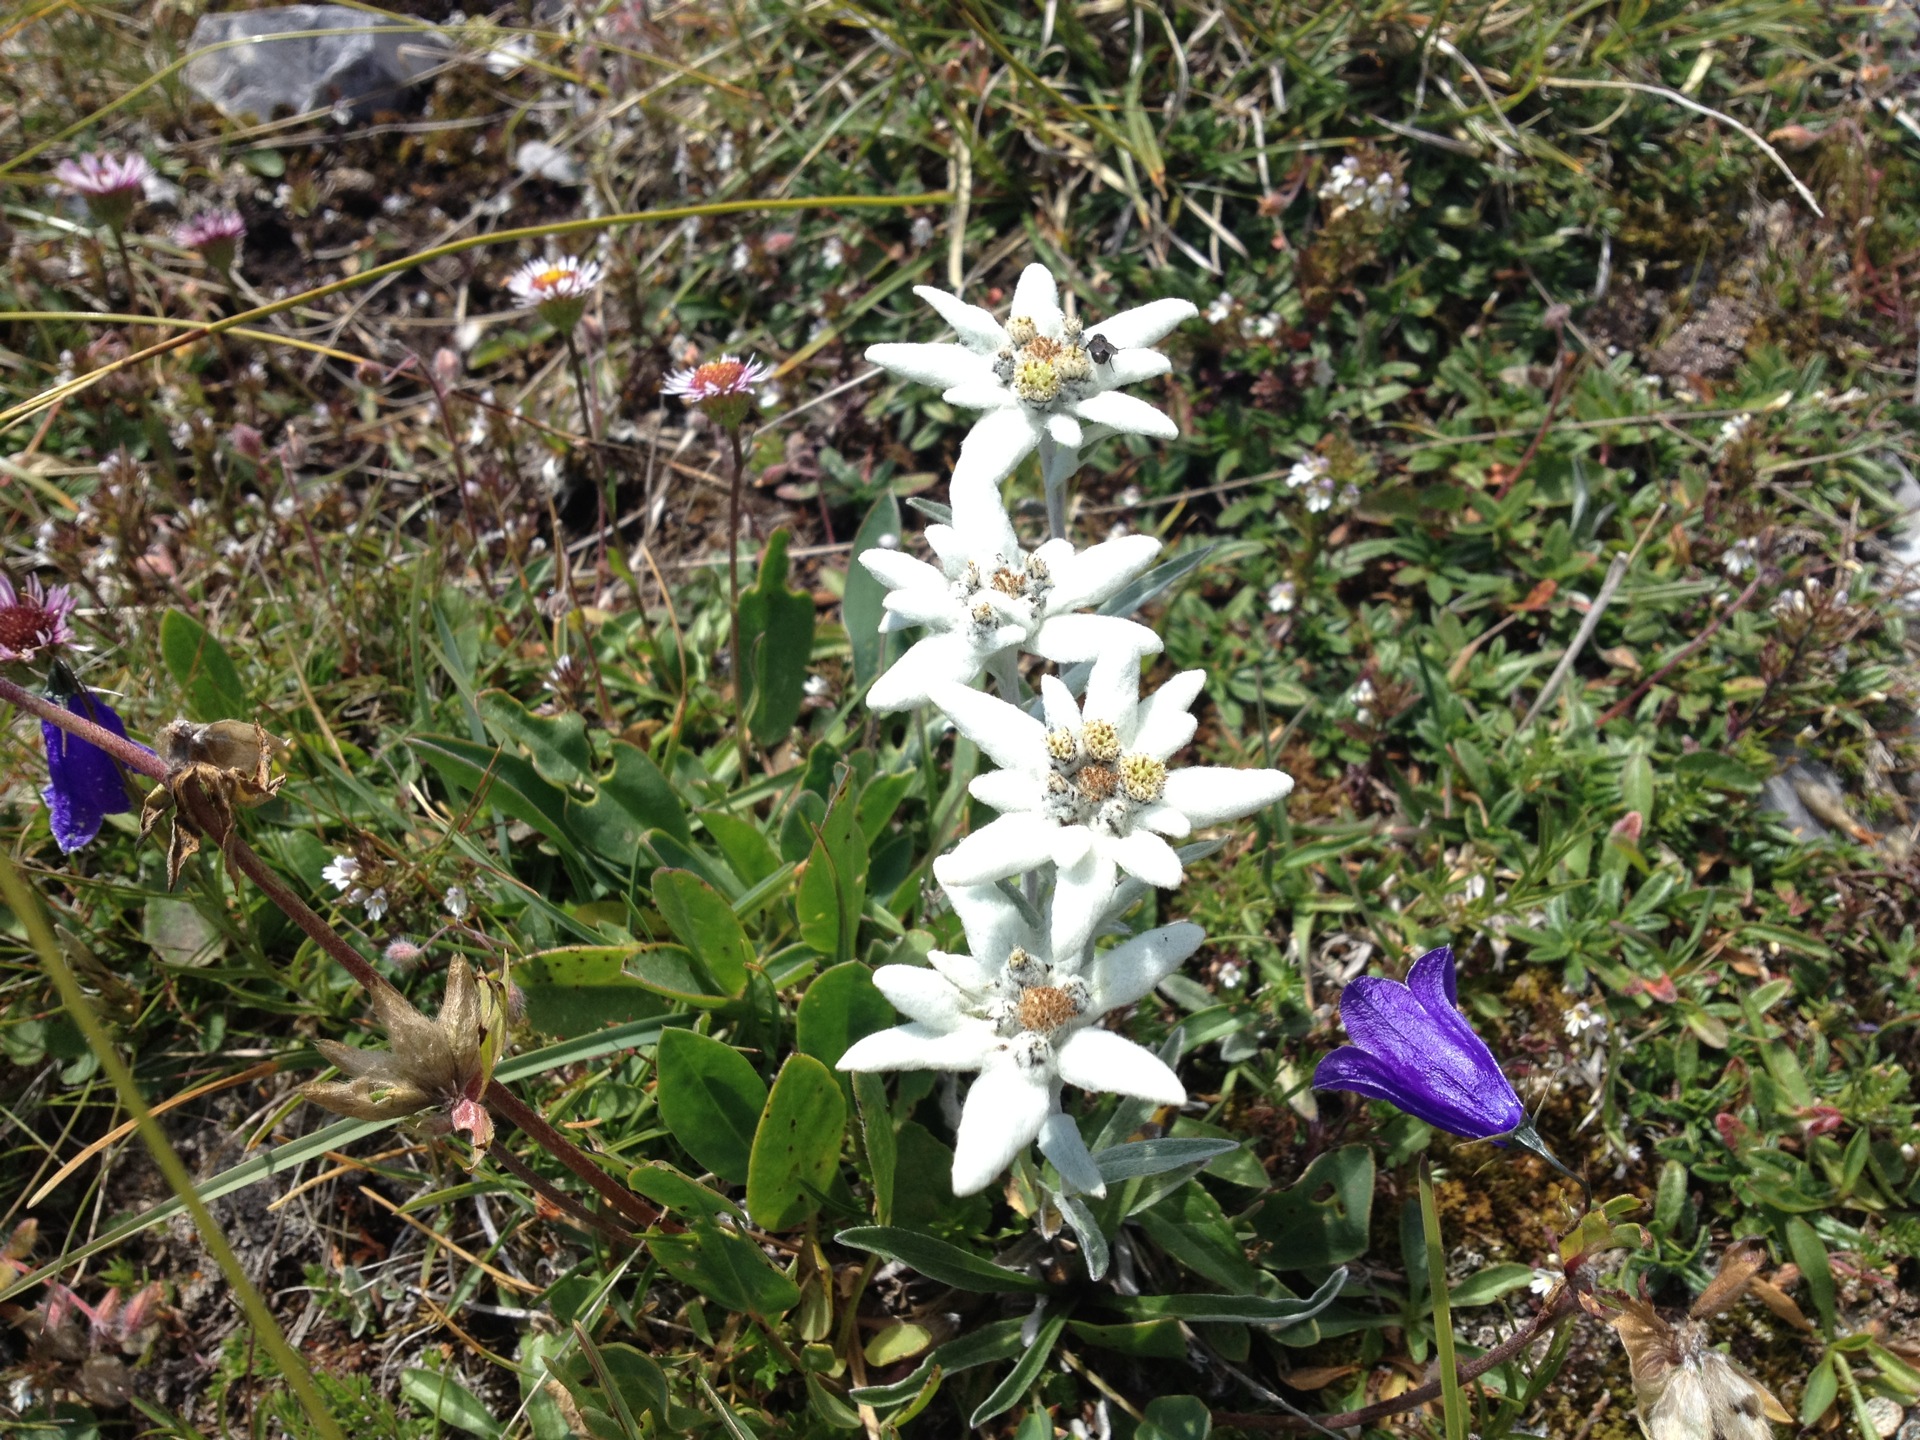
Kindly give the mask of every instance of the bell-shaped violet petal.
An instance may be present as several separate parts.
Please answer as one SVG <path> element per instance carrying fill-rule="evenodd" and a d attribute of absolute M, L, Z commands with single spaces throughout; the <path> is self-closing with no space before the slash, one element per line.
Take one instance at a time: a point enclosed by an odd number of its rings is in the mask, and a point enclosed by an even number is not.
<path fill-rule="evenodd" d="M 52 833 L 64 853 L 70 853 L 90 843 L 98 834 L 105 814 L 130 812 L 133 808 L 119 765 L 108 753 L 51 723 L 42 720 L 43 737 L 47 751 L 50 783 L 42 793 L 49 807 Z M 122 721 L 103 700 L 83 690 L 64 699 L 65 708 L 122 738 L 127 738 Z"/>
<path fill-rule="evenodd" d="M 1390 1103 L 1437 1128 L 1474 1140 L 1509 1134 L 1525 1121 L 1525 1110 L 1491 1052 L 1456 1007 L 1452 948 L 1444 946 L 1419 957 L 1404 984 L 1371 977 L 1354 981 L 1341 995 L 1341 1017 L 1353 1044 L 1339 1048 L 1321 1062 L 1314 1076 L 1314 1088 L 1347 1090 Z"/>

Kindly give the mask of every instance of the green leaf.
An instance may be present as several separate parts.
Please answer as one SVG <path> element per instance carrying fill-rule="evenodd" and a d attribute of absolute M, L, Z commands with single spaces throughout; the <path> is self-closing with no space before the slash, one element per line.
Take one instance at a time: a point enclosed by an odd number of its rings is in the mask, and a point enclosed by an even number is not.
<path fill-rule="evenodd" d="M 519 744 L 528 751 L 536 773 L 557 786 L 592 784 L 591 756 L 584 717 L 575 710 L 549 716 L 534 715 L 517 699 L 503 690 L 488 689 L 477 697 L 477 708 L 487 731 L 497 742 Z"/>
<path fill-rule="evenodd" d="M 1825 1246 L 1809 1223 L 1796 1214 L 1789 1217 L 1785 1226 L 1788 1249 L 1807 1283 L 1809 1294 L 1820 1316 L 1825 1333 L 1832 1335 L 1836 1313 L 1836 1287 L 1830 1259 Z"/>
<path fill-rule="evenodd" d="M 401 1377 L 401 1390 L 406 1399 L 417 1405 L 443 1423 L 493 1440 L 503 1434 L 501 1426 L 478 1397 L 453 1376 L 422 1368 L 404 1370 Z"/>
<path fill-rule="evenodd" d="M 626 972 L 635 983 L 655 993 L 696 1008 L 714 1009 L 727 1005 L 729 997 L 711 992 L 707 978 L 690 953 L 679 946 L 665 943 L 626 950 Z"/>
<path fill-rule="evenodd" d="M 527 760 L 488 745 L 451 736 L 433 734 L 408 737 L 407 741 L 446 782 L 477 794 L 483 793 L 487 805 L 510 818 L 521 820 L 553 841 L 564 853 L 580 854 L 567 815 L 569 800 L 565 792 L 543 780 Z"/>
<path fill-rule="evenodd" d="M 897 1139 L 881 1076 L 863 1072 L 852 1076 L 852 1086 L 858 1103 L 864 1144 L 872 1186 L 875 1219 L 884 1227 L 893 1220 L 893 1202 L 898 1156 Z"/>
<path fill-rule="evenodd" d="M 1837 1398 L 1839 1381 L 1834 1368 L 1834 1353 L 1829 1351 L 1809 1374 L 1803 1395 L 1800 1411 L 1800 1425 L 1811 1428 L 1824 1415 Z"/>
<path fill-rule="evenodd" d="M 667 1008 L 654 991 L 626 974 L 624 960 L 631 952 L 629 947 L 574 946 L 539 952 L 513 966 L 512 978 L 525 997 L 527 1021 L 537 1030 L 559 1036 L 574 1036 L 663 1013 Z"/>
<path fill-rule="evenodd" d="M 187 717 L 198 722 L 253 718 L 247 691 L 233 662 L 221 643 L 197 620 L 179 610 L 168 608 L 160 624 L 160 643 L 163 660 L 172 679 L 182 694 Z"/>
<path fill-rule="evenodd" d="M 1184 1396 L 1162 1396 L 1150 1402 L 1145 1410 L 1142 1423 L 1135 1432 L 1135 1440 L 1208 1440 L 1211 1429 L 1211 1413 L 1207 1405 L 1196 1397 Z"/>
<path fill-rule="evenodd" d="M 1120 1145 L 1097 1152 L 1093 1158 L 1104 1180 L 1110 1184 L 1130 1179 L 1149 1177 L 1191 1164 L 1204 1163 L 1241 1148 L 1239 1141 L 1206 1139 L 1169 1139 L 1163 1138 Z"/>
<path fill-rule="evenodd" d="M 654 874 L 651 885 L 654 901 L 673 935 L 706 967 L 708 973 L 726 994 L 737 997 L 744 992 L 753 949 L 730 904 L 715 890 L 689 871 L 665 869 Z"/>
<path fill-rule="evenodd" d="M 1070 1322 L 1071 1330 L 1087 1343 L 1133 1357 L 1184 1360 L 1188 1353 L 1189 1343 L 1178 1322 L 1171 1318 L 1117 1325 L 1103 1325 L 1075 1320 Z"/>
<path fill-rule="evenodd" d="M 1132 1216 L 1151 1240 L 1199 1276 L 1236 1294 L 1256 1294 L 1260 1289 L 1264 1273 L 1251 1263 L 1218 1202 L 1200 1184 L 1190 1181 L 1160 1203 Z"/>
<path fill-rule="evenodd" d="M 749 885 L 758 885 L 776 872 L 784 862 L 754 821 L 726 812 L 709 810 L 698 813 L 700 820 L 734 871 Z"/>
<path fill-rule="evenodd" d="M 748 1059 L 730 1046 L 688 1030 L 672 1029 L 662 1032 L 656 1051 L 658 1100 L 662 1121 L 687 1152 L 714 1174 L 731 1183 L 744 1184 L 748 1181 L 753 1138 L 769 1093 Z"/>
<path fill-rule="evenodd" d="M 879 1407 L 894 1405 L 914 1398 L 937 1368 L 945 1374 L 953 1374 L 1014 1357 L 1026 1347 L 1022 1337 L 1025 1322 L 1021 1316 L 988 1323 L 938 1347 L 908 1376 L 890 1385 L 861 1387 L 849 1392 L 855 1402 Z"/>
<path fill-rule="evenodd" d="M 785 739 L 798 719 L 812 650 L 815 615 L 811 596 L 787 588 L 789 532 L 784 527 L 776 530 L 767 543 L 756 585 L 741 593 L 738 612 L 740 643 L 747 659 L 741 669 L 749 678 L 747 720 L 753 742 L 767 748 Z"/>
<path fill-rule="evenodd" d="M 686 810 L 667 779 L 643 749 L 618 740 L 612 747 L 612 767 L 606 776 L 595 781 L 596 793 L 590 802 L 567 796 L 564 808 L 566 822 L 579 842 L 627 871 L 652 832 L 660 831 L 683 845 L 691 845 L 691 829 Z M 662 850 L 661 859 L 666 863 L 676 863 Z"/>
<path fill-rule="evenodd" d="M 711 1218 L 724 1212 L 731 1213 L 737 1208 L 727 1198 L 661 1161 L 647 1161 L 633 1168 L 626 1179 L 629 1188 L 660 1205 L 682 1215 Z"/>
<path fill-rule="evenodd" d="M 869 857 L 865 838 L 857 823 L 857 806 L 849 791 L 843 791 L 819 825 L 796 886 L 795 907 L 802 939 L 821 954 L 842 961 L 851 959 L 864 902 Z"/>
<path fill-rule="evenodd" d="M 1675 763 L 1675 774 L 1713 787 L 1748 792 L 1757 792 L 1764 786 L 1766 777 L 1757 774 L 1739 761 L 1715 751 L 1703 749 L 1680 757 Z"/>
<path fill-rule="evenodd" d="M 1014 1367 L 1000 1384 L 973 1412 L 968 1422 L 971 1428 L 977 1429 L 993 1418 L 1012 1408 L 1026 1395 L 1041 1374 L 1068 1318 L 1064 1312 L 1052 1316 L 1045 1321 L 1031 1346 L 1021 1354 Z"/>
<path fill-rule="evenodd" d="M 1033 1277 L 1004 1267 L 963 1248 L 919 1232 L 891 1226 L 854 1227 L 837 1233 L 836 1241 L 850 1247 L 869 1251 L 897 1260 L 929 1278 L 957 1289 L 991 1293 L 1047 1293 L 1047 1284 Z"/>
<path fill-rule="evenodd" d="M 782 1314 L 799 1303 L 801 1293 L 795 1283 L 773 1267 L 755 1244 L 735 1232 L 720 1229 L 709 1220 L 699 1219 L 682 1235 L 655 1235 L 646 1242 L 656 1261 L 674 1278 L 690 1286 L 725 1309 L 766 1318 Z"/>
<path fill-rule="evenodd" d="M 1374 1189 L 1374 1161 L 1369 1147 L 1353 1144 L 1317 1157 L 1293 1186 L 1271 1196 L 1253 1215 L 1254 1230 L 1273 1244 L 1289 1269 L 1315 1269 L 1352 1260 L 1366 1251 Z M 1324 1201 L 1314 1198 L 1327 1186 L 1333 1191 Z"/>
<path fill-rule="evenodd" d="M 1279 1327 L 1299 1323 L 1318 1314 L 1336 1298 L 1348 1275 L 1340 1268 L 1309 1297 L 1297 1298 L 1195 1294 L 1114 1298 L 1108 1302 L 1136 1320 L 1175 1319 L 1189 1322 L 1231 1322 Z"/>
<path fill-rule="evenodd" d="M 850 645 L 856 684 L 865 688 L 885 669 L 890 649 L 898 649 L 898 641 L 879 632 L 886 589 L 858 559 L 864 551 L 882 546 L 884 537 L 891 537 L 895 548 L 901 535 L 901 517 L 898 504 L 891 492 L 881 496 L 870 509 L 854 539 L 842 603 L 842 617 Z"/>
<path fill-rule="evenodd" d="M 756 1223 L 768 1231 L 785 1230 L 811 1217 L 819 1208 L 818 1194 L 826 1190 L 837 1169 L 846 1120 L 846 1108 L 840 1084 L 834 1073 L 813 1056 L 797 1053 L 789 1056 L 776 1078 L 752 1142 L 746 1195 L 748 1212 Z"/>
<path fill-rule="evenodd" d="M 1491 1265 L 1468 1277 L 1448 1292 L 1449 1305 L 1453 1308 L 1476 1306 L 1488 1304 L 1513 1291 L 1530 1284 L 1534 1273 L 1531 1266 L 1508 1262 Z"/>
<path fill-rule="evenodd" d="M 851 961 L 826 969 L 811 982 L 802 998 L 796 1014 L 796 1043 L 799 1049 L 831 1069 L 857 1040 L 895 1024 L 894 1008 L 874 986 L 869 969 L 861 962 Z"/>

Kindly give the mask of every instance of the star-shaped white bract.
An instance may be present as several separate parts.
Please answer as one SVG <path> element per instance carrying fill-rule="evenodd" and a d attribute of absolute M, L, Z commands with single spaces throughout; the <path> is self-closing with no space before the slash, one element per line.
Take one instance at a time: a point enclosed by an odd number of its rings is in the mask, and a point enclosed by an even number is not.
<path fill-rule="evenodd" d="M 1000 768 L 971 782 L 971 795 L 1002 813 L 935 862 L 935 874 L 944 886 L 979 885 L 1020 874 L 1051 861 L 1058 868 L 1051 908 L 1051 945 L 1054 956 L 1077 956 L 1092 939 L 1122 871 L 1156 887 L 1173 888 L 1183 880 L 1183 864 L 1167 840 L 1247 815 L 1285 798 L 1293 779 L 1279 770 L 1208 767 L 1169 769 L 1166 762 L 1189 742 L 1197 726 L 1188 709 L 1204 684 L 1205 671 L 1183 671 L 1142 701 L 1137 658 L 1105 655 L 1093 664 L 1083 708 L 1056 676 L 1040 681 L 1045 721 L 982 692 L 946 682 L 931 687 L 931 700 Z"/>
<path fill-rule="evenodd" d="M 1017 904 L 994 885 L 947 888 L 967 935 L 970 954 L 930 953 L 931 968 L 892 964 L 875 971 L 874 983 L 911 1022 L 862 1038 L 841 1057 L 838 1068 L 849 1071 L 920 1070 L 979 1071 L 963 1105 L 951 1182 L 957 1196 L 981 1191 L 1036 1139 L 1072 1190 L 1100 1197 L 1105 1186 L 1074 1121 L 1059 1106 L 1063 1083 L 1169 1105 L 1184 1104 L 1186 1091 L 1173 1071 L 1151 1052 L 1096 1023 L 1107 1012 L 1139 1001 L 1201 944 L 1205 933 L 1186 921 L 1146 932 L 1094 957 L 1089 964 L 1055 963 L 1045 940 L 1030 927 Z"/>
<path fill-rule="evenodd" d="M 995 486 L 1044 440 L 1070 453 L 1110 433 L 1135 433 L 1169 440 L 1179 433 L 1173 421 L 1145 401 L 1121 393 L 1119 388 L 1169 372 L 1168 358 L 1149 348 L 1198 311 L 1189 301 L 1168 298 L 1149 302 L 1086 328 L 1064 316 L 1053 276 L 1043 265 L 1032 264 L 1021 274 L 1004 327 L 989 312 L 929 286 L 914 291 L 955 328 L 959 344 L 882 344 L 869 347 L 865 358 L 903 377 L 942 388 L 946 402 L 983 413 L 964 440 L 951 483 L 955 497 L 966 488 Z"/>
<path fill-rule="evenodd" d="M 862 563 L 888 590 L 883 631 L 921 625 L 929 632 L 878 679 L 868 694 L 868 706 L 879 711 L 906 710 L 927 703 L 931 684 L 973 682 L 995 658 L 1016 647 L 1060 664 L 1078 664 L 1108 653 L 1156 654 L 1164 647 L 1159 637 L 1144 626 L 1118 617 L 1071 613 L 1108 600 L 1147 568 L 1162 546 L 1156 538 L 1127 535 L 1078 551 L 1065 539 L 1047 541 L 1030 554 L 1021 548 L 1005 510 L 992 488 L 955 488 L 951 525 L 933 524 L 924 533 L 941 564 L 937 567 L 894 550 L 871 548 L 860 553 Z"/>

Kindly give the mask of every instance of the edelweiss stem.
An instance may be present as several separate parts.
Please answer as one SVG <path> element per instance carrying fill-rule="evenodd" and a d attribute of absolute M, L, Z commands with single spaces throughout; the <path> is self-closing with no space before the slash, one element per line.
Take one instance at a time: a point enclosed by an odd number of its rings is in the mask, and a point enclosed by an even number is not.
<path fill-rule="evenodd" d="M 746 714 L 747 660 L 742 651 L 739 613 L 740 595 L 738 560 L 744 480 L 744 455 L 739 424 L 728 426 L 732 465 L 727 548 L 730 597 L 730 641 L 732 660 L 735 721 L 742 782 L 746 780 L 750 766 L 750 745 Z"/>
<path fill-rule="evenodd" d="M 510 1121 L 634 1223 L 644 1227 L 658 1219 L 658 1212 L 645 1200 L 622 1185 L 547 1120 L 497 1081 L 490 1081 L 483 1101 L 493 1112 Z M 222 848 L 231 866 L 250 878 L 282 912 L 369 991 L 383 982 L 370 963 L 308 905 L 236 834 L 229 834 Z M 0 677 L 0 698 L 99 747 L 132 770 L 162 780 L 168 769 L 157 755 Z M 224 824 L 193 789 L 183 786 L 180 800 L 203 833 L 220 835 Z"/>

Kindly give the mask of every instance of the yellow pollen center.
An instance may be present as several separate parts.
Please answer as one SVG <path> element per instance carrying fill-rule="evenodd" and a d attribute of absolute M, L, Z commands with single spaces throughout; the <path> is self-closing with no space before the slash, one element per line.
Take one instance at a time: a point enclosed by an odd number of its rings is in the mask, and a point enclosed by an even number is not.
<path fill-rule="evenodd" d="M 1063 347 L 1060 342 L 1044 335 L 1037 335 L 1024 346 L 1026 357 L 1031 360 L 1052 361 L 1062 353 Z"/>
<path fill-rule="evenodd" d="M 1116 727 L 1110 722 L 1102 720 L 1093 720 L 1085 723 L 1082 728 L 1082 738 L 1089 754 L 1096 760 L 1109 763 L 1119 759 L 1121 752 L 1120 738 Z"/>
<path fill-rule="evenodd" d="M 693 379 L 694 385 L 707 392 L 721 392 L 731 389 L 739 380 L 745 369 L 739 361 L 723 361 L 707 362 L 696 369 Z"/>
<path fill-rule="evenodd" d="M 552 288 L 564 282 L 571 272 L 557 267 L 548 269 L 538 274 L 534 279 L 533 284 L 534 288 L 542 290 Z"/>
<path fill-rule="evenodd" d="M 1146 755 L 1133 754 L 1125 756 L 1120 763 L 1120 774 L 1130 798 L 1144 804 L 1159 800 L 1164 792 L 1167 770 L 1165 764 Z"/>
<path fill-rule="evenodd" d="M 1022 990 L 1018 1006 L 1018 1020 L 1024 1030 L 1051 1033 L 1072 1019 L 1079 1011 L 1073 999 L 1063 990 L 1055 987 L 1029 987 Z"/>
<path fill-rule="evenodd" d="M 1010 597 L 1018 597 L 1025 594 L 1028 578 L 1022 573 L 1006 567 L 995 570 L 990 582 L 992 589 Z"/>

